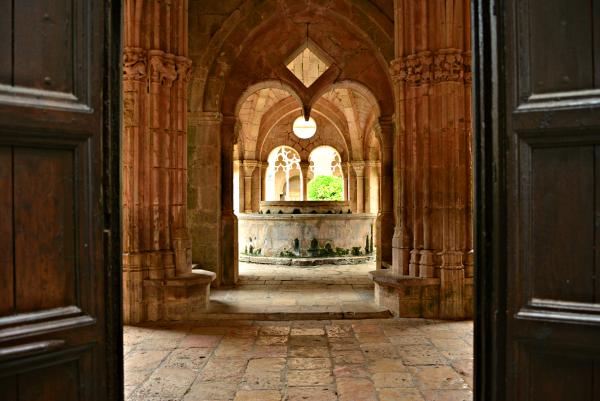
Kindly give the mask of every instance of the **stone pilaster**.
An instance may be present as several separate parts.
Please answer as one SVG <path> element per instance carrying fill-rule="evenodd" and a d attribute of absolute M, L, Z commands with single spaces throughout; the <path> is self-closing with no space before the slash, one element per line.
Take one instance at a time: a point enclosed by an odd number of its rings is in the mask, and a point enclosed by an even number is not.
<path fill-rule="evenodd" d="M 192 242 L 192 262 L 200 265 L 205 269 L 216 273 L 218 278 L 222 276 L 221 267 L 220 245 L 221 209 L 221 191 L 219 190 L 221 183 L 221 126 L 223 119 L 221 113 L 206 112 L 190 114 L 188 119 L 189 135 L 188 146 L 189 182 L 187 190 L 188 200 L 188 223 L 190 230 Z M 219 284 L 221 280 L 217 279 L 215 285 Z"/>
<path fill-rule="evenodd" d="M 220 153 L 221 173 L 220 179 L 221 191 L 221 221 L 219 245 L 220 259 L 220 268 L 221 275 L 217 277 L 222 285 L 235 285 L 238 279 L 238 255 L 239 251 L 238 246 L 237 218 L 233 212 L 233 138 L 237 137 L 236 130 L 240 128 L 236 117 L 232 116 L 225 116 L 222 123 L 220 135 L 221 139 L 221 149 Z"/>
<path fill-rule="evenodd" d="M 244 184 L 244 180 L 243 161 L 239 160 L 234 160 L 233 162 L 234 180 L 237 176 L 237 184 L 238 190 L 237 194 L 237 198 L 234 203 L 234 211 L 236 211 L 239 213 L 244 213 L 244 199 L 245 195 Z M 237 203 L 237 210 L 235 208 L 235 203 Z"/>
<path fill-rule="evenodd" d="M 393 118 L 386 116 L 382 116 L 374 128 L 380 132 L 380 136 L 382 140 L 382 157 L 379 176 L 380 176 L 380 207 L 378 217 L 378 232 L 381 242 L 378 254 L 381 259 L 377 266 L 384 266 L 388 268 L 392 266 L 392 243 L 394 235 L 395 220 L 394 213 L 394 160 L 399 160 L 394 158 L 394 142 L 396 135 L 395 125 Z"/>

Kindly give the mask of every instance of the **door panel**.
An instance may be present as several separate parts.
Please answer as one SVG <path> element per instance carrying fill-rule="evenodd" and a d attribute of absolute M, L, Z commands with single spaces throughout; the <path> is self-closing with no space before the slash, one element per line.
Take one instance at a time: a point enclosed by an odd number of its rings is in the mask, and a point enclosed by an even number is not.
<path fill-rule="evenodd" d="M 479 16 L 476 26 L 479 33 L 477 71 L 482 75 L 478 80 L 479 162 L 482 169 L 477 201 L 487 210 L 478 211 L 480 285 L 478 333 L 479 350 L 488 361 L 478 362 L 478 398 L 487 401 L 592 401 L 600 399 L 600 85 L 597 60 L 600 56 L 600 42 L 594 39 L 600 30 L 600 0 L 509 0 L 488 4 L 477 0 Z"/>
<path fill-rule="evenodd" d="M 524 235 L 532 239 L 531 254 L 525 264 L 524 273 L 530 273 L 527 303 L 531 303 L 532 299 L 590 303 L 595 301 L 594 283 L 595 279 L 594 242 L 594 200 L 589 191 L 594 187 L 593 175 L 595 159 L 593 146 L 570 146 L 568 147 L 544 147 L 531 149 L 531 171 L 522 163 L 521 168 L 523 172 L 530 171 L 531 178 L 521 180 L 521 188 L 525 194 L 532 193 L 523 208 L 529 208 L 532 217 L 530 221 L 523 221 Z M 522 160 L 527 160 L 529 155 L 523 151 Z M 529 181 L 532 187 L 526 187 Z"/>
<path fill-rule="evenodd" d="M 8 147 L 0 147 L 0 240 L 0 259 L 0 316 L 14 313 L 14 279 L 13 256 L 13 237 L 12 202 L 13 198 L 12 189 L 12 150 Z"/>
<path fill-rule="evenodd" d="M 590 0 L 530 0 L 528 5 L 523 2 L 520 6 L 527 9 L 528 19 L 523 21 L 523 36 L 529 31 L 530 67 L 531 92 L 537 94 L 594 88 L 594 53 L 590 47 L 593 33 L 593 14 Z M 557 62 L 557 56 L 563 58 Z"/>
<path fill-rule="evenodd" d="M 10 55 L 9 60 L 0 57 L 0 399 L 26 401 L 101 401 L 122 399 L 121 375 L 122 351 L 119 338 L 120 310 L 111 304 L 120 305 L 120 253 L 113 243 L 120 242 L 118 204 L 118 143 L 119 78 L 120 2 L 57 0 L 4 1 L 0 7 L 0 54 Z"/>
<path fill-rule="evenodd" d="M 68 150 L 14 148 L 14 202 L 16 206 L 14 219 L 17 229 L 15 237 L 15 272 L 16 312 L 28 312 L 65 306 L 77 305 L 76 283 L 78 258 L 75 249 L 75 200 L 73 152 Z M 31 266 L 40 266 L 33 275 Z"/>
<path fill-rule="evenodd" d="M 74 76 L 73 71 L 75 60 L 73 22 L 76 17 L 73 12 L 74 5 L 72 0 L 37 0 L 35 1 L 19 1 L 14 3 L 14 85 L 23 87 L 67 93 L 73 93 Z M 34 25 L 29 24 L 34 20 Z"/>
<path fill-rule="evenodd" d="M 513 0 L 506 4 L 506 43 L 515 43 L 507 48 L 506 106 L 507 214 L 507 314 L 507 400 L 573 400 L 590 401 L 600 399 L 597 368 L 600 352 L 600 301 L 598 291 L 598 255 L 600 244 L 597 193 L 600 189 L 600 178 L 596 167 L 600 162 L 597 156 L 600 145 L 600 94 L 594 71 L 596 54 L 600 53 L 600 43 L 592 41 L 595 30 L 600 29 L 600 21 L 592 18 L 600 6 L 599 0 L 550 1 L 530 0 Z"/>
<path fill-rule="evenodd" d="M 552 350 L 535 348 L 530 350 L 526 355 L 530 360 L 531 374 L 528 382 L 521 387 L 529 389 L 528 399 L 543 401 L 582 400 L 593 400 L 594 387 L 594 365 L 599 360 L 575 354 L 570 350 L 561 354 L 556 348 Z"/>
<path fill-rule="evenodd" d="M 10 40 L 0 40 L 0 84 L 11 84 L 12 80 L 12 44 Z M 8 38 L 12 36 L 12 1 L 2 1 L 0 4 L 0 38 Z"/>

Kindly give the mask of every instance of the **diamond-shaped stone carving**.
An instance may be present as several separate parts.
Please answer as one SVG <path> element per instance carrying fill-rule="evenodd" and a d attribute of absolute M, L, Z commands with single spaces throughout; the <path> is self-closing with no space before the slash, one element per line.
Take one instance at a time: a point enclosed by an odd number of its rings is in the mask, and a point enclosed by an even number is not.
<path fill-rule="evenodd" d="M 305 46 L 304 50 L 300 51 L 297 55 L 287 66 L 287 67 L 306 87 L 310 87 L 329 67 L 331 64 L 321 59 L 311 50 L 309 46 Z"/>

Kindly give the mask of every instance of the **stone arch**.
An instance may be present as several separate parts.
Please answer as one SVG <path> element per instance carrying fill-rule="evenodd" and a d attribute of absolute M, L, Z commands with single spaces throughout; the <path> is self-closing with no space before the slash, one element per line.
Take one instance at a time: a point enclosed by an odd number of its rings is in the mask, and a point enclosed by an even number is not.
<path fill-rule="evenodd" d="M 291 105 L 288 103 L 283 103 L 279 107 L 275 107 L 263 116 L 264 125 L 261 123 L 260 137 L 257 140 L 257 154 L 263 159 L 265 152 L 264 146 L 267 138 L 271 132 L 273 128 L 283 120 L 293 115 L 300 115 L 302 109 L 297 105 Z M 345 156 L 344 158 L 347 162 L 351 154 L 350 140 L 347 134 L 347 128 L 341 116 L 337 115 L 333 116 L 327 110 L 323 110 L 319 107 L 314 110 L 318 116 L 329 121 L 335 127 L 338 134 L 343 139 L 344 147 L 340 153 Z"/>
<path fill-rule="evenodd" d="M 245 82 L 242 90 L 227 87 L 232 80 L 232 66 L 236 65 L 244 51 L 253 45 L 256 38 L 272 27 L 277 25 L 277 20 L 284 17 L 296 23 L 293 18 L 316 18 L 329 27 L 339 27 L 344 26 L 344 30 L 337 28 L 339 34 L 346 33 L 367 46 L 363 47 L 361 57 L 369 58 L 368 68 L 359 73 L 365 76 L 363 84 L 370 87 L 382 102 L 386 102 L 387 111 L 393 113 L 393 96 L 388 65 L 393 58 L 393 17 L 388 16 L 369 2 L 358 4 L 344 4 L 339 7 L 331 7 L 297 1 L 292 5 L 285 2 L 277 2 L 273 0 L 257 5 L 253 2 L 248 1 L 242 4 L 225 22 L 213 36 L 203 56 L 195 60 L 194 81 L 190 105 L 191 111 L 220 111 L 224 114 L 235 115 L 235 105 L 231 104 L 231 99 L 238 99 L 237 95 L 247 87 L 265 79 L 278 79 L 295 89 L 306 104 L 314 97 L 295 80 L 268 64 L 269 60 L 261 59 L 261 66 L 269 70 L 270 78 L 262 71 L 263 78 Z M 289 41 L 302 41 L 304 37 L 296 35 L 288 35 Z M 350 78 L 342 72 L 339 78 L 345 79 Z M 286 30 L 285 23 L 279 27 Z M 358 69 L 351 74 L 359 74 Z"/>

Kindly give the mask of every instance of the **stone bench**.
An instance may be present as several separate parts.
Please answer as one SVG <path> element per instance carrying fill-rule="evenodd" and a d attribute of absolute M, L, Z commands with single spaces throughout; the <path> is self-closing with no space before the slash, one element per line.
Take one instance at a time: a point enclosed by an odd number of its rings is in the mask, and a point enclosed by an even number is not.
<path fill-rule="evenodd" d="M 149 320 L 192 320 L 195 313 L 207 311 L 210 300 L 210 286 L 216 277 L 215 273 L 208 271 L 194 268 L 191 273 L 168 278 L 156 279 L 148 279 L 144 280 L 144 285 L 145 299 L 147 299 L 148 314 Z"/>

